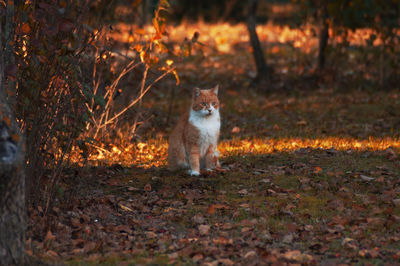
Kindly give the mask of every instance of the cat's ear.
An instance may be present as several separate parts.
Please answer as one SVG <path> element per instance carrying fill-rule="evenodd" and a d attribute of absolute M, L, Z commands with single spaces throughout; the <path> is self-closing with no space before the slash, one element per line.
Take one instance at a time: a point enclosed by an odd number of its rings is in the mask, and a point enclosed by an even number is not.
<path fill-rule="evenodd" d="M 216 95 L 218 95 L 219 85 L 218 83 L 214 88 L 211 89 L 212 92 Z"/>
<path fill-rule="evenodd" d="M 193 97 L 196 98 L 200 95 L 200 89 L 196 87 L 196 88 L 193 89 Z"/>

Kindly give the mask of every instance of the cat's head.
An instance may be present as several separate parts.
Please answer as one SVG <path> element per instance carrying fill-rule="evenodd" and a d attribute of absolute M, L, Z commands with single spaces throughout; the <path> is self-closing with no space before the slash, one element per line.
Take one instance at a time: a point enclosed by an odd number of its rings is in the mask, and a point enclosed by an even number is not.
<path fill-rule="evenodd" d="M 192 110 L 196 112 L 198 114 L 202 116 L 210 116 L 219 110 L 219 106 L 218 93 L 219 85 L 218 85 L 213 88 L 208 90 L 201 90 L 198 88 L 194 88 L 193 92 L 192 105 Z"/>

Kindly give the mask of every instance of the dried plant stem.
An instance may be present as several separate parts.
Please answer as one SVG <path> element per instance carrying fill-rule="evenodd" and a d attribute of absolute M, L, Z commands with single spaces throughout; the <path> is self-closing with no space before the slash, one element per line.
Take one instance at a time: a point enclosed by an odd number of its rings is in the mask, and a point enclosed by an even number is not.
<path fill-rule="evenodd" d="M 156 79 L 149 85 L 147 86 L 145 90 L 143 90 L 141 94 L 134 100 L 125 108 L 117 114 L 115 115 L 105 123 L 101 126 L 103 127 L 110 123 L 114 120 L 116 119 L 128 110 L 133 106 L 139 101 L 141 100 L 143 96 L 147 93 L 150 88 L 168 74 L 175 70 L 175 68 L 172 68 L 165 72 Z M 148 71 L 148 67 L 146 67 L 146 72 Z"/>

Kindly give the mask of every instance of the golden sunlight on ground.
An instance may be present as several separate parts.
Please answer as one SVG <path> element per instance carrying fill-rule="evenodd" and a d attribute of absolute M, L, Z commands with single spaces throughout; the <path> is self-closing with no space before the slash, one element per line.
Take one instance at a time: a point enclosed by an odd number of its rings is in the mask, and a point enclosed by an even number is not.
<path fill-rule="evenodd" d="M 168 37 L 169 41 L 181 43 L 185 37 L 191 37 L 197 31 L 200 35 L 198 41 L 207 47 L 212 48 L 211 53 L 215 49 L 222 53 L 229 53 L 233 52 L 236 45 L 249 42 L 248 32 L 245 24 L 239 23 L 234 25 L 226 23 L 209 24 L 200 22 L 195 24 L 183 23 L 178 26 L 171 27 L 167 27 Z M 256 26 L 259 37 L 262 42 L 266 42 L 271 49 L 283 44 L 292 44 L 293 47 L 299 49 L 303 52 L 308 53 L 317 49 L 318 45 L 318 35 L 317 37 L 318 28 L 312 25 L 306 25 L 299 28 L 292 28 L 271 23 Z M 154 34 L 154 28 L 151 26 L 146 26 L 143 30 L 132 25 L 121 23 L 114 27 L 114 31 L 110 33 L 110 37 L 116 40 L 123 42 L 130 43 L 135 40 Z M 348 30 L 346 36 L 350 45 L 366 45 L 371 36 L 375 36 L 376 32 L 371 29 L 358 29 L 355 31 Z M 341 43 L 345 41 L 341 36 L 336 36 L 332 29 L 329 33 L 333 43 Z M 373 45 L 377 46 L 382 44 L 382 40 L 378 37 L 373 40 Z"/>
<path fill-rule="evenodd" d="M 361 140 L 352 138 L 326 137 L 327 138 L 313 139 L 287 138 L 279 139 L 262 139 L 242 140 L 238 139 L 221 141 L 219 148 L 222 158 L 236 155 L 254 155 L 269 154 L 294 151 L 307 148 L 316 149 L 334 149 L 340 151 L 354 150 L 355 151 L 381 151 L 390 148 L 400 149 L 400 140 L 388 137 L 380 139 L 376 138 L 370 138 L 365 140 Z M 127 166 L 136 165 L 144 168 L 165 166 L 167 154 L 168 145 L 165 140 L 150 140 L 148 143 L 142 142 L 135 144 L 131 144 L 125 147 L 112 146 L 110 149 L 98 148 L 96 153 L 90 155 L 88 159 L 91 165 L 110 165 L 118 163 Z M 78 164 L 82 161 L 76 149 L 70 161 Z"/>

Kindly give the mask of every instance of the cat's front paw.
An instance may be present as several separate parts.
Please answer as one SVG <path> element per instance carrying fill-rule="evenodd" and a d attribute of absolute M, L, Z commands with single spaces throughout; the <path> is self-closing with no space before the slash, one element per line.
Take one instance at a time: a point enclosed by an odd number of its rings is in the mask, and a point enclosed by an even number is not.
<path fill-rule="evenodd" d="M 200 175 L 199 171 L 193 170 L 189 170 L 188 174 L 189 172 L 189 175 L 194 176 L 199 176 Z"/>

